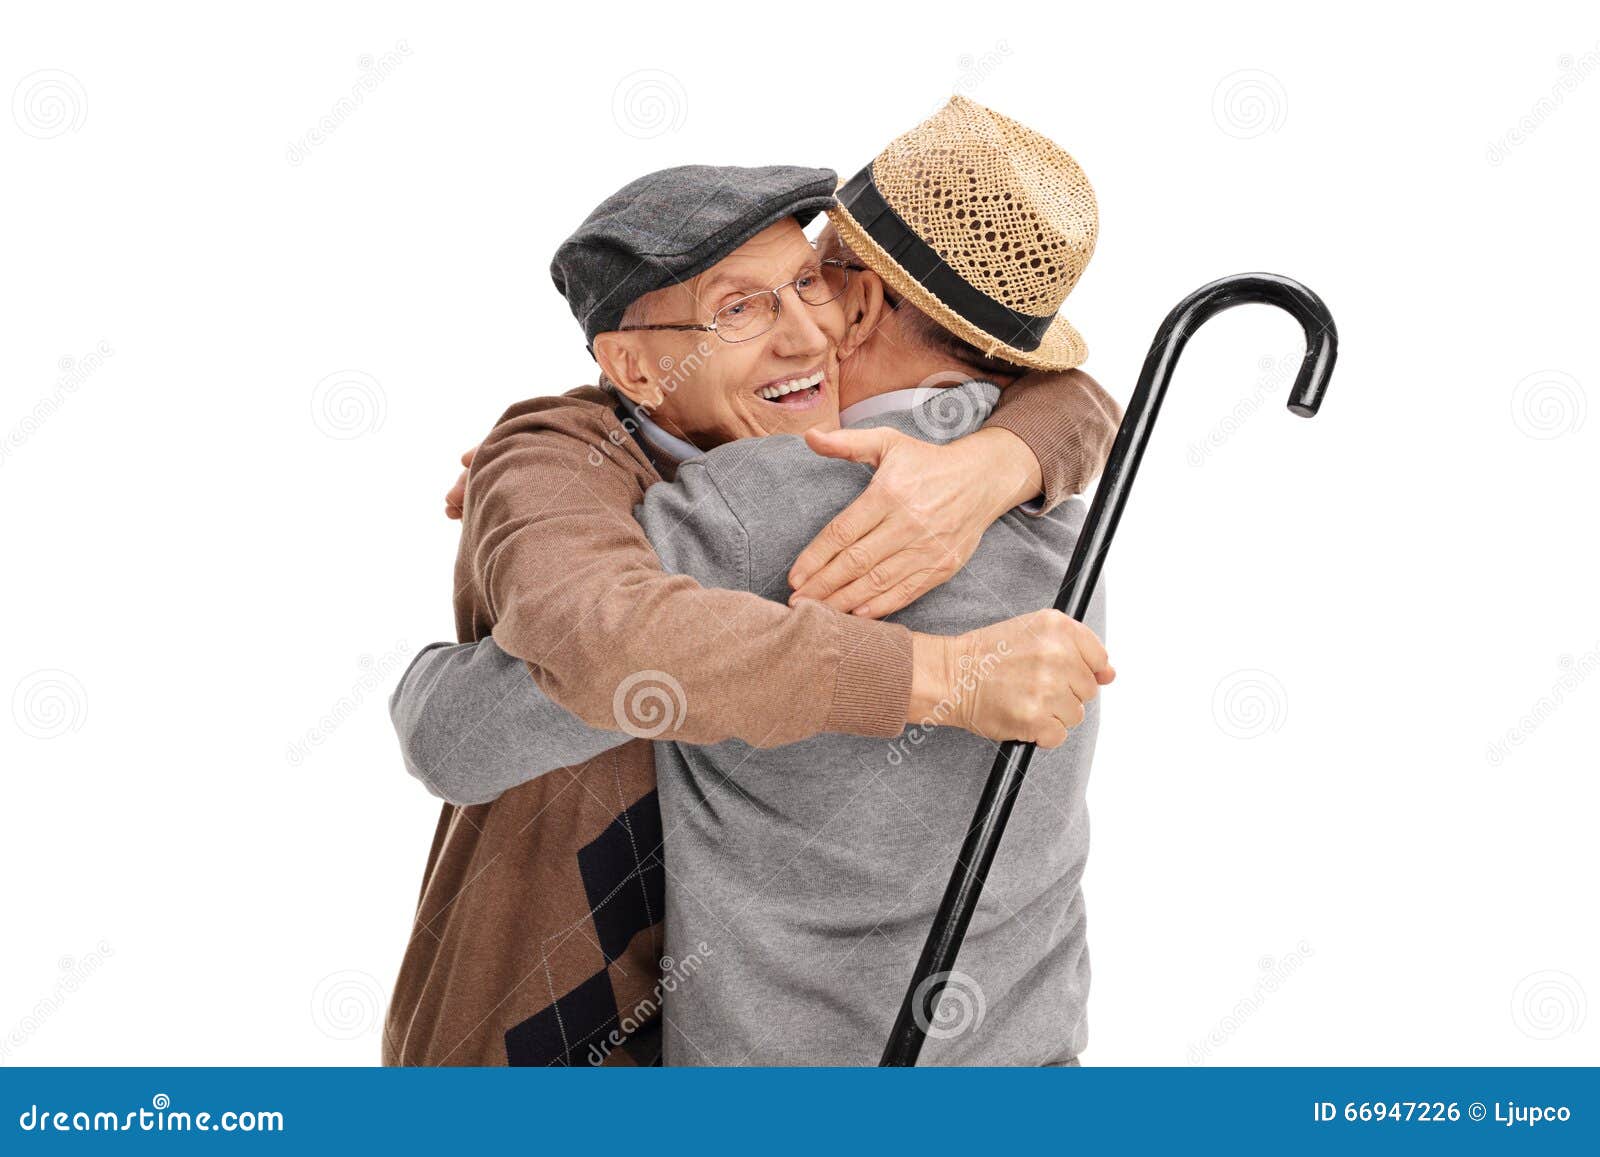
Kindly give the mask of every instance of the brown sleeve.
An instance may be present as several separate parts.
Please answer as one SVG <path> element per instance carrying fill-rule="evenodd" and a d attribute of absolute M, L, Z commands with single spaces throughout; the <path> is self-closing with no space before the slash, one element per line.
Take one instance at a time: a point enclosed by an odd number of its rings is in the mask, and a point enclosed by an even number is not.
<path fill-rule="evenodd" d="M 814 603 L 793 609 L 746 592 L 705 588 L 687 576 L 667 574 L 632 512 L 656 474 L 607 406 L 572 396 L 528 401 L 507 412 L 472 462 L 457 577 L 475 637 L 489 624 L 500 647 L 526 661 L 547 696 L 592 726 L 619 729 L 618 704 L 665 686 L 662 704 L 679 723 L 659 736 L 702 745 L 734 737 L 758 746 L 776 746 L 828 731 L 886 738 L 900 733 L 905 723 L 911 684 L 912 634 L 902 626 L 845 616 Z"/>
<path fill-rule="evenodd" d="M 1006 428 L 1027 443 L 1040 463 L 1044 485 L 1043 513 L 1072 495 L 1083 492 L 1103 468 L 1123 415 L 1120 406 L 1088 373 L 1075 369 L 1057 373 L 1031 372 L 1002 390 L 999 401 L 984 426 Z"/>

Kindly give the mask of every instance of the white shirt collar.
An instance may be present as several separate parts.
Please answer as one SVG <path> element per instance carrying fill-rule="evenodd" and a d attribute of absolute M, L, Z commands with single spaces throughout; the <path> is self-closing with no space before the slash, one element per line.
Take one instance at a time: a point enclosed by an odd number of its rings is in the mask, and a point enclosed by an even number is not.
<path fill-rule="evenodd" d="M 844 408 L 839 414 L 840 426 L 847 426 L 888 413 L 910 410 L 925 399 L 925 392 L 920 386 L 890 391 L 870 397 Z"/>
<path fill-rule="evenodd" d="M 622 407 L 638 428 L 640 433 L 655 449 L 671 458 L 675 462 L 681 463 L 700 456 L 703 452 L 687 441 L 671 433 L 656 423 L 630 399 L 618 391 L 613 391 Z"/>

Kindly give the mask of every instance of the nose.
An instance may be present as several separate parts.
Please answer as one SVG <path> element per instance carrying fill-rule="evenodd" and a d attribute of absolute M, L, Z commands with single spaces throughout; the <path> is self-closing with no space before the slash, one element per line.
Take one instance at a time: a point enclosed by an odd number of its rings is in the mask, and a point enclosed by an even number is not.
<path fill-rule="evenodd" d="M 772 332 L 772 349 L 775 354 L 785 357 L 814 357 L 825 351 L 831 341 L 819 323 L 818 308 L 804 303 L 792 285 L 780 290 L 781 304 L 779 316 Z"/>

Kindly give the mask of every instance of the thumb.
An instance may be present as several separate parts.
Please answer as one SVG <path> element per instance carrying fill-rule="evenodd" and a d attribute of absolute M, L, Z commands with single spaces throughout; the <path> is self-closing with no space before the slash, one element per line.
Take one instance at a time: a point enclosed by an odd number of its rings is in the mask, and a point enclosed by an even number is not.
<path fill-rule="evenodd" d="M 886 426 L 861 429 L 843 429 L 832 431 L 808 430 L 805 435 L 806 443 L 813 452 L 823 456 L 851 461 L 877 467 L 899 434 Z"/>

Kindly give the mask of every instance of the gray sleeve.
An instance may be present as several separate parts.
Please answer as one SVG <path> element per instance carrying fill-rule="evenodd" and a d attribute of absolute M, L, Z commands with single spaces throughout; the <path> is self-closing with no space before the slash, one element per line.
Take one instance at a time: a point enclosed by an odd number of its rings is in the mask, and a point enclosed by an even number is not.
<path fill-rule="evenodd" d="M 667 572 L 693 577 L 701 586 L 740 591 L 751 591 L 750 537 L 716 479 L 729 471 L 725 464 L 720 471 L 712 469 L 710 463 L 729 459 L 752 466 L 758 474 L 765 438 L 729 444 L 680 466 L 674 481 L 654 483 L 634 512 Z"/>
<path fill-rule="evenodd" d="M 405 673 L 390 700 L 391 716 L 408 770 L 436 796 L 456 805 L 490 802 L 508 790 L 553 770 L 576 765 L 630 740 L 628 733 L 592 728 L 547 698 L 524 664 L 488 638 L 474 644 L 434 644 L 419 654 Z M 683 467 L 676 482 L 654 484 L 636 511 L 668 571 L 692 575 L 704 585 L 744 590 L 749 566 L 745 533 L 705 470 L 692 462 Z"/>
<path fill-rule="evenodd" d="M 544 696 L 524 663 L 503 651 L 491 638 L 475 644 L 435 644 L 423 650 L 407 669 L 390 700 L 390 710 L 408 771 L 435 795 L 453 804 L 468 805 L 489 802 L 508 790 L 555 769 L 576 765 L 631 739 L 626 733 L 589 727 Z"/>

